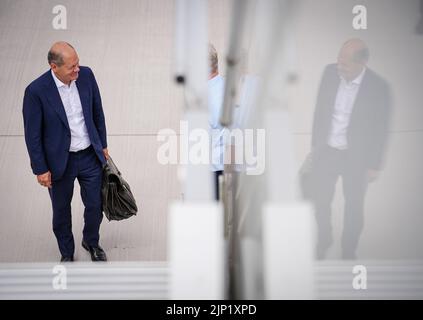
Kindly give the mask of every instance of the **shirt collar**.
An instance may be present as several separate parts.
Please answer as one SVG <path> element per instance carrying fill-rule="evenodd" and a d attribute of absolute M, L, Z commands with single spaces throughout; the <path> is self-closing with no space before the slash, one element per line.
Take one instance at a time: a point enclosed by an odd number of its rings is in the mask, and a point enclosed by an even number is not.
<path fill-rule="evenodd" d="M 342 80 L 346 82 L 344 83 L 351 84 L 360 85 L 363 79 L 366 69 L 366 67 L 363 67 L 363 69 L 359 75 L 353 80 L 351 82 L 347 82 L 342 76 L 341 78 Z"/>
<path fill-rule="evenodd" d="M 360 85 L 363 79 L 366 69 L 364 66 L 363 69 L 361 73 L 351 82 L 358 85 Z"/>
<path fill-rule="evenodd" d="M 221 81 L 222 77 L 219 73 L 218 75 L 217 75 L 211 79 L 208 80 L 208 82 L 209 86 L 213 86 L 216 83 L 220 81 Z"/>
<path fill-rule="evenodd" d="M 54 73 L 52 69 L 51 72 L 51 73 L 54 81 L 57 87 L 57 88 L 64 87 L 68 87 L 67 85 L 62 82 L 62 81 L 58 79 L 56 75 Z M 71 86 L 73 82 L 72 80 L 71 84 Z"/>

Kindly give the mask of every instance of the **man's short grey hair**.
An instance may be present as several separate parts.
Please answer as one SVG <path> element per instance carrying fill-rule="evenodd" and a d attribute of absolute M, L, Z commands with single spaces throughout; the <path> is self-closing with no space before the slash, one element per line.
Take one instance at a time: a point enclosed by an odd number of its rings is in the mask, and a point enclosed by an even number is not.
<path fill-rule="evenodd" d="M 209 44 L 209 57 L 211 72 L 213 73 L 218 71 L 218 56 L 217 52 L 215 48 L 212 44 Z"/>
<path fill-rule="evenodd" d="M 60 67 L 61 66 L 64 64 L 63 57 L 63 55 L 59 52 L 53 51 L 51 48 L 48 53 L 48 60 L 49 66 L 52 62 L 53 63 Z M 66 42 L 67 45 L 74 49 L 74 47 L 70 44 Z"/>

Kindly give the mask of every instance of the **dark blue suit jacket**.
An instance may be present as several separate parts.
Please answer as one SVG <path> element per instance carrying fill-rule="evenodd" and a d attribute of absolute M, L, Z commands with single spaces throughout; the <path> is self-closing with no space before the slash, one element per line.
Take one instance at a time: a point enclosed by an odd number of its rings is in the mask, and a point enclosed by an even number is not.
<path fill-rule="evenodd" d="M 66 168 L 71 140 L 71 134 L 65 110 L 50 70 L 49 70 L 35 80 L 26 88 L 23 103 L 23 111 L 25 138 L 33 173 L 37 175 L 51 171 L 53 181 L 61 178 Z M 106 128 L 100 93 L 93 73 L 90 68 L 81 66 L 78 78 L 76 82 L 82 106 L 85 122 L 91 143 L 100 161 L 104 165 L 106 161 L 102 150 L 107 147 L 107 141 Z"/>

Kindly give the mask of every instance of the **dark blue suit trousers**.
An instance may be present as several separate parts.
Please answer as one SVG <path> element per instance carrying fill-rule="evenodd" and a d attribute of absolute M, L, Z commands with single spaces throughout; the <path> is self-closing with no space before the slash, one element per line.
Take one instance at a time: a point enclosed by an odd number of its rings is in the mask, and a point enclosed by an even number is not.
<path fill-rule="evenodd" d="M 102 165 L 97 156 L 92 146 L 79 152 L 69 152 L 69 156 L 66 169 L 61 179 L 52 182 L 52 187 L 49 191 L 53 209 L 53 229 L 62 256 L 69 257 L 73 255 L 75 247 L 72 231 L 71 204 L 73 193 L 75 178 L 80 183 L 81 196 L 85 208 L 84 213 L 84 219 L 85 223 L 83 231 L 83 238 L 90 246 L 97 246 L 99 241 L 99 230 L 102 219 L 102 204 L 101 193 Z"/>

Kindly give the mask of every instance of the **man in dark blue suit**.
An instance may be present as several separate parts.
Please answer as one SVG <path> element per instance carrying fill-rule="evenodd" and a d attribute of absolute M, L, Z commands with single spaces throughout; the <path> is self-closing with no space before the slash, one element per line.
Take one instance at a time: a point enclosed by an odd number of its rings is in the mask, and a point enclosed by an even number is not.
<path fill-rule="evenodd" d="M 99 244 L 99 231 L 102 218 L 102 200 L 101 196 L 102 168 L 108 156 L 106 128 L 100 93 L 93 73 L 90 68 L 79 66 L 79 58 L 74 48 L 66 42 L 58 42 L 53 45 L 48 53 L 48 62 L 51 69 L 32 82 L 25 90 L 23 105 L 23 114 L 26 143 L 33 172 L 41 186 L 48 187 L 53 209 L 53 229 L 62 256 L 61 262 L 73 261 L 75 246 L 72 231 L 71 206 L 75 179 L 78 179 L 81 189 L 81 197 L 85 207 L 83 237 L 82 246 L 90 253 L 92 261 L 107 261 L 106 254 Z"/>

